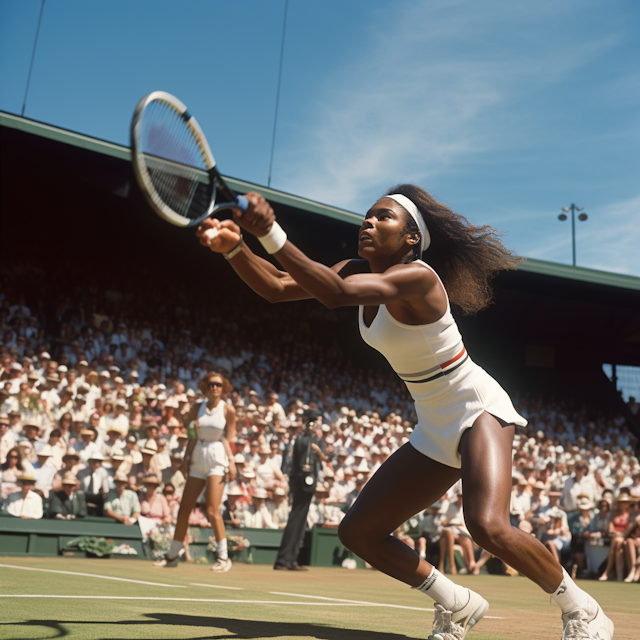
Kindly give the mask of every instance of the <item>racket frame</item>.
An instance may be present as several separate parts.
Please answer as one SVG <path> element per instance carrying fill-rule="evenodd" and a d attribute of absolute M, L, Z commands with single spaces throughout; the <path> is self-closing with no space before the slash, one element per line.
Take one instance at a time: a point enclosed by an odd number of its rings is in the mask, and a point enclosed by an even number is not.
<path fill-rule="evenodd" d="M 182 227 L 189 227 L 198 225 L 206 218 L 223 209 L 238 208 L 244 211 L 248 205 L 246 199 L 229 188 L 216 167 L 215 160 L 205 136 L 198 122 L 189 112 L 185 104 L 173 95 L 163 91 L 154 91 L 141 99 L 136 106 L 132 120 L 131 129 L 131 149 L 133 169 L 138 183 L 148 203 L 157 215 L 171 224 Z M 211 181 L 212 187 L 211 201 L 207 211 L 197 218 L 191 219 L 179 214 L 169 207 L 159 196 L 149 175 L 147 164 L 143 159 L 143 153 L 140 142 L 141 124 L 145 110 L 154 101 L 164 102 L 176 111 L 191 131 L 202 153 L 207 172 Z M 215 202 L 219 191 L 227 201 L 219 204 Z"/>

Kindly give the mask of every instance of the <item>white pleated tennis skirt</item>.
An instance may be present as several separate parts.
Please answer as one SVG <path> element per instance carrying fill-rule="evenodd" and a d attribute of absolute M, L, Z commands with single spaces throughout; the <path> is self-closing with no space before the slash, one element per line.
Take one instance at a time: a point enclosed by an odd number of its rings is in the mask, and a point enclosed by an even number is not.
<path fill-rule="evenodd" d="M 517 413 L 509 396 L 495 379 L 474 363 L 469 362 L 474 371 L 468 371 L 458 383 L 437 394 L 429 393 L 421 397 L 413 393 L 418 423 L 408 439 L 412 446 L 428 457 L 449 467 L 461 468 L 461 459 L 458 449 L 461 437 L 465 430 L 473 426 L 476 419 L 485 411 L 509 424 L 525 427 L 528 421 Z"/>

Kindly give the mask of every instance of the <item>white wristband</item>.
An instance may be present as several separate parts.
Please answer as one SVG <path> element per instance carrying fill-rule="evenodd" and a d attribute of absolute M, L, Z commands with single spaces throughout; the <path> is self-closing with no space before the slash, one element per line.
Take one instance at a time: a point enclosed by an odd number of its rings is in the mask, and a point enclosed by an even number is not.
<path fill-rule="evenodd" d="M 275 220 L 268 234 L 258 239 L 268 253 L 273 254 L 279 251 L 285 245 L 287 238 L 287 234 Z"/>

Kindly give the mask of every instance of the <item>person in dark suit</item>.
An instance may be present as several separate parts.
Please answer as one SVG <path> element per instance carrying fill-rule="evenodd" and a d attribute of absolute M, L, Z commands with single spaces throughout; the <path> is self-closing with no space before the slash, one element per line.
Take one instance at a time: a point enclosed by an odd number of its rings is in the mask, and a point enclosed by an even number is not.
<path fill-rule="evenodd" d="M 289 476 L 290 495 L 292 506 L 282 540 L 274 566 L 274 570 L 305 570 L 298 564 L 297 560 L 306 524 L 307 515 L 317 482 L 321 463 L 326 458 L 319 446 L 317 435 L 311 425 L 322 414 L 312 410 L 306 410 L 303 415 L 306 425 L 305 429 L 296 439 L 293 446 Z"/>
<path fill-rule="evenodd" d="M 73 472 L 66 472 L 63 477 L 62 482 L 62 490 L 51 494 L 49 506 L 49 517 L 59 519 L 69 519 L 82 518 L 87 515 L 87 505 L 84 491 L 78 489 L 79 482 Z"/>

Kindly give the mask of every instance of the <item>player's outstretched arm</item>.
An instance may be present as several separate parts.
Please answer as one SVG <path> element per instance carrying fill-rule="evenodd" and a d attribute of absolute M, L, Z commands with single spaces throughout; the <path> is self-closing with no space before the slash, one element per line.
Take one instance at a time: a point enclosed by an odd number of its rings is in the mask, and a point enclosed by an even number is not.
<path fill-rule="evenodd" d="M 346 261 L 331 268 L 312 260 L 290 242 L 275 220 L 275 215 L 270 205 L 260 194 L 250 193 L 245 195 L 249 203 L 247 211 L 242 214 L 234 212 L 234 218 L 243 229 L 256 236 L 285 269 L 288 276 L 310 295 L 329 308 L 348 306 L 385 304 L 401 299 L 423 299 L 437 283 L 437 277 L 430 271 L 416 265 L 400 264 L 393 266 L 383 273 L 365 273 L 359 263 L 364 261 Z"/>

